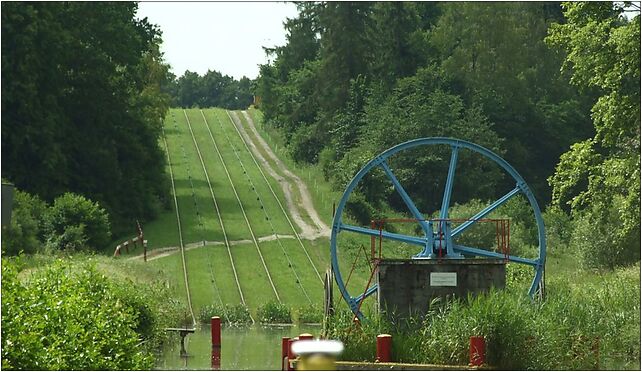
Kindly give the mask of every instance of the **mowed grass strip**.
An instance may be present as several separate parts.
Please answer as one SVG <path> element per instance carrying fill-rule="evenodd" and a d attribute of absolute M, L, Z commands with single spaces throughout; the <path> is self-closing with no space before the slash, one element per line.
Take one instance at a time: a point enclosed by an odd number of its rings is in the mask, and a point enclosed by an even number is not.
<path fill-rule="evenodd" d="M 252 157 L 251 153 L 244 144 L 243 139 L 236 130 L 233 123 L 225 111 L 219 109 L 215 110 L 211 109 L 210 111 L 221 119 L 225 131 L 232 131 L 233 133 L 229 135 L 230 139 L 234 138 L 236 145 L 246 150 L 242 153 L 246 159 L 244 163 L 250 162 L 252 166 L 246 167 L 249 171 L 257 171 L 253 174 L 255 186 L 258 184 L 265 185 L 264 192 L 269 193 L 268 198 L 262 197 L 263 200 L 269 200 L 274 202 L 272 207 L 278 210 L 272 216 L 276 215 L 282 219 L 275 218 L 272 220 L 280 220 L 287 226 L 285 230 L 294 235 L 293 226 L 295 230 L 297 228 L 286 221 L 289 215 L 287 215 L 286 205 L 283 201 L 284 199 L 281 188 L 278 184 L 272 185 L 272 190 L 270 190 L 266 181 L 271 181 L 276 182 L 273 177 L 267 175 L 263 177 L 257 164 Z M 310 259 L 304 256 L 305 260 L 299 262 L 298 269 L 313 269 L 313 263 L 319 272 L 323 272 L 326 266 L 322 256 L 317 254 L 316 264 L 312 253 L 308 252 Z M 309 250 L 306 245 L 310 244 L 304 241 L 295 246 L 288 243 L 284 244 L 286 252 L 289 256 L 292 254 L 291 250 L 294 249 L 296 253 L 305 254 L 304 250 Z M 278 201 L 281 201 L 281 206 L 278 205 Z M 302 243 L 306 248 L 301 247 Z M 307 262 L 308 266 L 302 263 Z M 222 119 L 221 115 L 226 115 Z M 301 255 L 295 255 L 296 258 Z"/>
<path fill-rule="evenodd" d="M 231 138 L 221 131 L 221 125 L 216 126 L 204 121 L 202 114 L 199 121 L 193 114 L 197 112 L 200 116 L 200 110 L 190 110 L 189 117 L 196 136 L 196 126 L 202 126 L 209 137 L 206 125 L 209 125 L 226 165 L 240 198 L 248 218 L 249 223 L 256 237 L 268 235 L 278 232 L 271 229 L 273 222 L 272 217 L 268 220 L 265 209 L 261 208 L 261 204 L 256 200 L 259 191 L 257 185 L 253 191 L 250 187 L 248 192 L 242 192 L 243 186 L 249 186 L 248 175 L 244 171 L 239 160 L 242 152 L 246 153 L 245 148 L 241 149 L 237 148 L 238 156 L 234 154 L 234 148 L 230 142 Z M 302 297 L 307 300 L 295 274 L 289 266 L 287 260 L 282 256 L 283 252 L 277 240 L 273 242 L 259 242 L 258 245 L 281 301 L 285 303 L 297 303 L 298 299 Z M 256 186 L 256 179 L 250 183 Z M 252 194 L 253 198 L 248 198 L 248 194 Z M 202 137 L 199 132 L 198 137 Z"/>
<path fill-rule="evenodd" d="M 230 266 L 228 257 L 224 247 L 210 245 L 189 250 L 185 252 L 190 278 L 190 285 L 194 310 L 197 314 L 203 306 L 214 304 L 219 304 L 222 299 L 222 303 L 236 304 L 241 303 L 240 297 L 234 281 Z M 150 264 L 160 269 L 169 271 L 174 273 L 174 268 L 180 268 L 181 263 L 180 255 L 171 255 L 150 261 Z M 196 272 L 201 273 L 198 275 L 191 275 Z M 211 282 L 213 277 L 216 282 Z M 214 284 L 216 284 L 217 294 Z"/>
<path fill-rule="evenodd" d="M 214 136 L 214 140 L 210 137 L 204 122 L 198 110 L 186 110 L 193 131 L 208 173 L 212 175 L 210 181 L 213 181 L 214 174 L 218 175 L 217 179 L 221 182 L 216 185 L 212 184 L 218 202 L 220 194 L 222 200 L 234 201 L 234 203 L 219 204 L 222 219 L 227 231 L 229 225 L 229 238 L 233 240 L 251 239 L 250 231 L 242 214 L 241 207 L 233 194 L 232 184 L 225 173 L 225 169 L 218 156 L 215 146 L 219 145 L 221 139 Z M 259 306 L 271 298 L 276 299 L 258 252 L 253 244 L 247 245 L 235 245 L 230 248 L 235 263 L 240 284 L 246 300 L 246 304 L 251 307 Z M 218 172 L 210 168 L 214 165 L 220 165 Z M 198 129 L 205 128 L 205 133 Z M 233 282 L 228 285 L 235 285 Z"/>
<path fill-rule="evenodd" d="M 221 215 L 229 240 L 233 241 L 238 240 L 251 239 L 250 232 L 241 211 L 241 207 L 236 199 L 229 181 L 226 175 L 224 167 L 219 158 L 213 143 L 198 110 L 191 109 L 185 111 L 189 119 L 208 174 L 210 178 L 210 182 L 219 207 Z M 196 151 L 193 141 L 186 122 L 185 123 L 186 135 L 191 143 L 191 147 Z M 210 193 L 208 189 L 209 204 L 213 211 L 214 207 Z M 220 146 L 221 139 L 215 137 L 216 144 Z M 196 158 L 197 165 L 202 168 L 200 160 Z M 223 237 L 221 232 L 220 239 L 217 241 L 223 241 Z M 185 118 L 181 109 L 180 114 Z"/>
<path fill-rule="evenodd" d="M 282 189 L 274 178 L 269 176 L 265 171 L 267 182 L 263 177 L 259 169 L 253 158 L 252 153 L 248 151 L 243 140 L 239 135 L 225 110 L 219 109 L 208 109 L 206 113 L 207 118 L 209 113 L 217 119 L 218 127 L 222 129 L 229 139 L 231 144 L 237 149 L 239 157 L 255 187 L 256 191 L 261 198 L 266 212 L 272 219 L 272 223 L 276 232 L 282 234 L 293 234 L 292 229 L 277 202 L 277 197 L 283 206 L 286 206 Z M 270 185 L 272 189 L 271 191 L 267 184 L 271 181 Z M 213 125 L 212 120 L 209 125 Z"/>
<path fill-rule="evenodd" d="M 183 156 L 180 145 L 184 151 L 185 163 L 175 167 L 180 171 L 183 178 L 175 177 L 176 181 L 180 181 L 183 188 L 186 188 L 191 193 L 193 184 L 194 197 L 191 201 L 193 205 L 192 214 L 196 215 L 197 209 L 201 216 L 202 228 L 198 225 L 199 221 L 196 216 L 192 219 L 196 226 L 185 226 L 183 234 L 185 243 L 197 242 L 203 240 L 222 241 L 223 237 L 222 233 L 211 196 L 208 184 L 189 130 L 186 119 L 182 111 L 177 111 L 176 116 L 177 127 L 176 146 L 169 145 L 171 152 L 173 147 L 177 148 L 179 155 Z M 182 198 L 179 202 L 179 210 L 188 202 L 188 198 Z M 191 185 L 188 176 L 188 170 L 191 177 Z M 184 221 L 183 216 L 181 213 L 181 221 Z M 173 152 L 171 157 L 174 158 Z"/>
<path fill-rule="evenodd" d="M 305 291 L 312 301 L 313 296 L 311 292 L 319 289 L 322 284 L 314 270 L 314 258 L 311 264 L 300 243 L 295 240 L 285 239 L 278 239 L 281 241 L 270 245 L 270 251 L 263 251 L 267 261 L 272 261 L 273 256 L 279 256 L 282 266 L 287 265 L 287 269 L 291 274 L 290 280 L 302 287 L 301 291 Z M 270 201 L 272 212 L 269 223 L 273 221 L 281 222 L 285 231 L 291 235 L 295 235 L 293 229 L 287 221 L 287 216 L 278 204 L 275 195 L 268 188 L 266 180 L 261 174 L 257 165 L 248 151 L 224 110 L 215 110 L 209 109 L 209 113 L 221 120 L 221 125 L 232 143 L 237 149 L 240 157 L 248 173 L 252 178 L 256 192 L 262 194 L 261 199 L 266 206 Z M 298 304 L 299 300 L 289 301 L 290 293 L 283 295 L 289 298 L 282 300 L 286 303 Z M 323 272 L 325 266 L 316 264 L 318 271 Z M 281 287 L 291 287 L 291 282 L 281 283 Z M 273 268 L 278 262 L 273 265 L 268 266 Z M 300 277 L 296 278 L 295 272 Z M 263 247 L 267 243 L 261 243 Z M 313 278 L 316 280 L 307 280 Z"/>
<path fill-rule="evenodd" d="M 291 185 L 292 199 L 297 205 L 301 205 L 302 201 L 302 197 L 299 189 L 292 178 L 288 177 L 278 165 L 272 157 L 268 155 L 266 150 L 261 144 L 254 132 L 251 130 L 246 118 L 241 111 L 235 111 L 243 127 L 253 143 L 255 144 L 260 154 L 268 163 L 273 170 L 279 175 L 289 181 Z M 278 195 L 282 205 L 286 206 L 285 198 L 281 187 L 274 178 L 270 177 L 272 187 L 276 192 L 278 188 Z M 317 226 L 304 208 L 299 208 L 299 211 L 303 220 L 310 226 Z M 279 156 L 273 151 L 277 157 Z"/>

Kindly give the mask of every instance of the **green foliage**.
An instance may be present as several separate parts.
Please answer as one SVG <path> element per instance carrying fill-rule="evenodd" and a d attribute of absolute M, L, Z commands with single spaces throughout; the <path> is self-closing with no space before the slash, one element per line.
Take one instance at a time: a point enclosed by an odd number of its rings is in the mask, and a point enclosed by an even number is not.
<path fill-rule="evenodd" d="M 573 229 L 573 223 L 569 215 L 560 208 L 551 205 L 543 214 L 546 231 L 547 247 L 547 252 L 556 252 L 562 250 L 568 246 Z"/>
<path fill-rule="evenodd" d="M 313 304 L 308 304 L 310 305 L 300 307 L 295 310 L 295 316 L 297 323 L 322 323 L 323 319 L 323 309 L 318 306 Z"/>
<path fill-rule="evenodd" d="M 472 298 L 443 302 L 435 301 L 423 319 L 410 319 L 402 323 L 395 324 L 385 319 L 373 319 L 356 328 L 351 325 L 351 313 L 339 313 L 332 319 L 327 329 L 327 337 L 341 339 L 346 347 L 341 359 L 374 361 L 376 335 L 383 332 L 393 334 L 393 361 L 412 363 L 430 363 L 452 365 L 466 365 L 468 361 L 469 337 L 475 335 L 484 336 L 486 340 L 487 363 L 495 368 L 509 370 L 594 369 L 599 362 L 600 369 L 637 369 L 640 363 L 639 328 L 640 314 L 639 279 L 640 267 L 636 266 L 600 278 L 598 282 L 578 284 L 576 278 L 560 279 L 549 282 L 547 299 L 541 303 L 535 303 L 522 291 L 495 291 Z M 511 275 L 518 280 L 520 275 L 516 272 Z M 594 349 L 599 347 L 599 360 Z"/>
<path fill-rule="evenodd" d="M 609 3 L 564 3 L 564 14 L 569 22 L 552 25 L 547 40 L 550 44 L 568 52 L 563 68 L 572 71 L 571 82 L 584 90 L 597 90 L 600 95 L 593 107 L 592 114 L 596 134 L 595 138 L 574 144 L 569 151 L 561 156 L 554 175 L 548 179 L 553 189 L 553 204 L 570 211 L 575 224 L 570 244 L 581 254 L 584 265 L 591 267 L 611 267 L 632 263 L 640 259 L 640 84 L 640 18 L 639 14 L 629 21 L 623 17 L 623 6 Z"/>
<path fill-rule="evenodd" d="M 257 311 L 258 322 L 265 324 L 284 323 L 291 323 L 292 321 L 290 310 L 285 304 L 282 304 L 275 301 L 270 301 L 265 304 L 259 307 Z"/>
<path fill-rule="evenodd" d="M 141 341 L 151 340 L 155 330 L 156 321 L 152 309 L 140 292 L 119 288 L 121 283 L 111 281 L 91 267 L 76 269 L 60 261 L 37 273 L 25 285 L 19 282 L 14 265 L 3 259 L 2 266 L 2 295 L 3 299 L 2 314 L 2 369 L 48 369 L 52 370 L 93 369 L 150 369 L 153 365 L 153 356 L 141 345 Z"/>
<path fill-rule="evenodd" d="M 154 217 L 162 205 L 168 201 L 168 185 L 165 175 L 165 158 L 159 146 L 160 127 L 169 103 L 168 97 L 160 91 L 168 70 L 159 51 L 160 31 L 146 20 L 136 19 L 137 4 L 133 2 L 113 3 L 60 3 L 2 3 L 2 73 L 4 77 L 2 87 L 2 157 L 4 161 L 2 175 L 21 189 L 49 201 L 68 191 L 85 195 L 100 203 L 109 213 L 114 230 L 131 229 L 135 219 L 145 220 Z"/>
<path fill-rule="evenodd" d="M 34 253 L 40 248 L 42 243 L 44 215 L 48 205 L 38 197 L 14 188 L 14 195 L 11 222 L 11 227 L 2 232 L 2 244 L 3 254 L 15 255 L 22 251 L 25 253 Z"/>
<path fill-rule="evenodd" d="M 97 203 L 91 201 L 82 196 L 71 193 L 67 193 L 57 198 L 45 214 L 44 230 L 46 239 L 49 246 L 55 249 L 78 250 L 87 248 L 100 249 L 110 242 L 110 226 L 108 216 L 104 209 Z"/>
<path fill-rule="evenodd" d="M 252 321 L 249 310 L 246 305 L 240 304 L 235 305 L 227 304 L 223 306 L 216 304 L 205 306 L 200 308 L 199 319 L 201 323 L 208 324 L 210 323 L 213 316 L 219 316 L 223 323 L 227 323 L 228 325 L 235 326 L 250 324 Z"/>
<path fill-rule="evenodd" d="M 244 76 L 238 81 L 227 75 L 223 75 L 217 71 L 209 71 L 202 76 L 195 72 L 187 71 L 180 77 L 171 79 L 166 88 L 167 93 L 171 95 L 173 106 L 179 106 L 184 108 L 197 107 L 205 108 L 208 107 L 221 107 L 229 109 L 246 109 L 252 102 L 253 96 L 250 90 L 252 84 L 251 80 Z"/>

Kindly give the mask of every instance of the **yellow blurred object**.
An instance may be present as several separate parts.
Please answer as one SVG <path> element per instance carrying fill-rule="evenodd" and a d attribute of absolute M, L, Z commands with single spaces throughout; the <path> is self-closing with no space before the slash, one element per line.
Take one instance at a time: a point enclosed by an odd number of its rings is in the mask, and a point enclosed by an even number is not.
<path fill-rule="evenodd" d="M 310 371 L 315 370 L 319 371 L 330 370 L 336 370 L 336 361 L 335 357 L 327 354 L 309 354 L 301 357 L 297 365 L 297 370 L 306 371 Z"/>

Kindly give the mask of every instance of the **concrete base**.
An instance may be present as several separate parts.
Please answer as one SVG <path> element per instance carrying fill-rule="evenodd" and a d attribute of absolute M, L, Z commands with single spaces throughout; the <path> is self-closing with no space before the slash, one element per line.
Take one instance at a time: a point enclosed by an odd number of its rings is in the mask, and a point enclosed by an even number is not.
<path fill-rule="evenodd" d="M 387 259 L 380 261 L 377 274 L 379 309 L 384 312 L 393 313 L 397 316 L 406 317 L 412 314 L 424 314 L 433 299 L 439 297 L 455 297 L 464 298 L 470 293 L 475 294 L 487 291 L 492 287 L 499 288 L 505 288 L 505 260 L 481 259 L 444 259 L 440 260 L 424 259 L 405 260 L 393 259 Z"/>

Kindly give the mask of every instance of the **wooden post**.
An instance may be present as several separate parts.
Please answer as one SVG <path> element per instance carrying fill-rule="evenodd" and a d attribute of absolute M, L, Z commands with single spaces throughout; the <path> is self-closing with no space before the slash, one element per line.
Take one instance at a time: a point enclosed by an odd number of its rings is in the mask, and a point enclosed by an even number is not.
<path fill-rule="evenodd" d="M 482 366 L 485 362 L 485 340 L 483 336 L 470 336 L 470 344 L 469 357 L 471 366 Z"/>
<path fill-rule="evenodd" d="M 392 361 L 391 355 L 392 347 L 392 336 L 388 334 L 381 334 L 377 336 L 376 343 L 376 361 L 378 362 L 387 363 Z"/>

